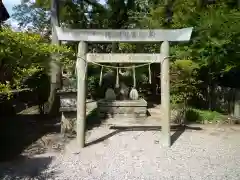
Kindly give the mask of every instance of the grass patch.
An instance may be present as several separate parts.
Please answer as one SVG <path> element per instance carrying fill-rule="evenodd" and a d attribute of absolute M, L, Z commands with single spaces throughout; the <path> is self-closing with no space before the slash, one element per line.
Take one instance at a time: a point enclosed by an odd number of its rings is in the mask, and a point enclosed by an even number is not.
<path fill-rule="evenodd" d="M 185 117 L 187 122 L 191 122 L 202 123 L 206 121 L 210 123 L 213 123 L 221 121 L 224 119 L 224 115 L 220 113 L 215 111 L 203 110 L 192 108 L 188 108 L 186 112 Z"/>

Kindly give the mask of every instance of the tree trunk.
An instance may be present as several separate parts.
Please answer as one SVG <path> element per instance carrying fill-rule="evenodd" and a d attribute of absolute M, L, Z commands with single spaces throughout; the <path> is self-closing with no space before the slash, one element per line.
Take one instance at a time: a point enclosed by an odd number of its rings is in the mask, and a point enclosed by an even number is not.
<path fill-rule="evenodd" d="M 59 99 L 57 99 L 56 92 L 57 88 L 60 88 L 60 77 L 61 79 L 60 66 L 58 62 L 57 63 L 58 59 L 57 54 L 53 54 L 51 59 L 50 66 L 50 81 L 51 85 L 49 98 L 48 99 L 48 105 L 47 110 L 49 114 L 54 116 L 58 114 L 59 106 Z M 59 26 L 59 20 L 58 22 L 59 12 L 59 1 L 57 0 L 52 0 L 51 5 L 51 14 L 52 32 L 52 44 L 56 45 L 60 45 L 60 43 L 57 37 L 57 35 L 54 26 Z"/>

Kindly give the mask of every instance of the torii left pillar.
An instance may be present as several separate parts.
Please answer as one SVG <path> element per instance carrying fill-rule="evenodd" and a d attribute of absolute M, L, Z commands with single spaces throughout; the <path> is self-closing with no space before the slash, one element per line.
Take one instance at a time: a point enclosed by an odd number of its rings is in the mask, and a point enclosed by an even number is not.
<path fill-rule="evenodd" d="M 81 41 L 78 46 L 78 50 L 77 65 L 76 64 L 77 70 L 77 122 L 77 142 L 80 148 L 83 148 L 85 145 L 85 138 L 86 110 L 86 90 L 87 68 L 87 64 L 86 57 L 88 46 L 87 48 L 87 43 L 83 41 Z"/>
<path fill-rule="evenodd" d="M 171 145 L 171 141 L 170 124 L 170 81 L 169 68 L 170 70 L 169 63 L 169 43 L 168 41 L 164 41 L 161 45 L 161 46 L 160 50 L 162 55 L 164 55 L 165 58 L 163 60 L 161 64 L 161 109 L 163 113 L 162 122 L 162 136 L 163 146 L 168 147 L 172 146 Z"/>

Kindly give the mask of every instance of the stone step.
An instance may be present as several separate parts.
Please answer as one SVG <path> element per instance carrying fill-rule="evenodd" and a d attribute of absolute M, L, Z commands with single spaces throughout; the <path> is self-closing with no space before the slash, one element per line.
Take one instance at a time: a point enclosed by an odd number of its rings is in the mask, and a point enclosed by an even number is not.
<path fill-rule="evenodd" d="M 152 116 L 157 116 L 157 117 L 162 115 L 162 113 L 160 109 L 148 109 L 148 111 L 151 117 Z"/>
<path fill-rule="evenodd" d="M 160 112 L 162 110 L 159 108 L 148 108 L 149 111 L 156 112 Z"/>
<path fill-rule="evenodd" d="M 159 126 L 161 125 L 161 121 L 156 119 L 157 118 L 151 119 L 153 118 L 141 118 L 137 119 L 135 118 L 131 118 L 125 117 L 127 118 L 108 118 L 104 123 L 104 125 L 117 126 Z"/>

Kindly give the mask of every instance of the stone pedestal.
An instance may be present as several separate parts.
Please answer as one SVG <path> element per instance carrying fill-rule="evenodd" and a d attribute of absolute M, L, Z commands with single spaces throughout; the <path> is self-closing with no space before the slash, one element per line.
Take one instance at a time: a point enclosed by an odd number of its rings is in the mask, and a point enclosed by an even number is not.
<path fill-rule="evenodd" d="M 76 112 L 72 111 L 67 111 L 69 112 L 62 112 L 61 119 L 61 133 L 65 134 L 66 133 L 71 133 L 69 134 L 76 133 Z"/>
<path fill-rule="evenodd" d="M 60 90 L 56 93 L 60 96 L 60 112 L 62 113 L 61 118 L 61 132 L 64 133 L 71 133 L 76 132 L 76 118 L 77 106 L 76 108 L 77 100 L 77 90 L 75 89 L 68 89 L 66 90 Z"/>
<path fill-rule="evenodd" d="M 75 89 L 68 89 L 66 90 L 61 90 L 57 91 L 57 93 L 60 97 L 60 111 L 62 112 L 67 111 L 65 112 L 71 111 L 75 111 L 76 113 L 77 106 L 76 108 L 77 102 L 77 90 Z"/>
<path fill-rule="evenodd" d="M 138 119 L 144 118 L 146 117 L 147 109 L 147 103 L 144 99 L 136 100 L 107 100 L 103 99 L 98 101 L 97 104 L 98 113 L 100 117 L 111 118 L 119 118 Z"/>

